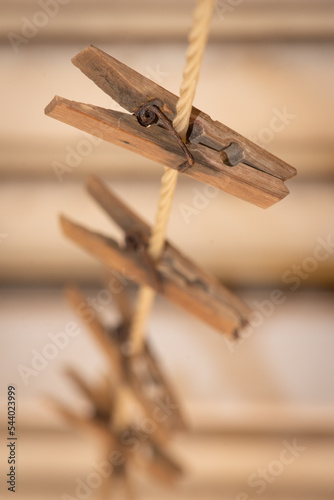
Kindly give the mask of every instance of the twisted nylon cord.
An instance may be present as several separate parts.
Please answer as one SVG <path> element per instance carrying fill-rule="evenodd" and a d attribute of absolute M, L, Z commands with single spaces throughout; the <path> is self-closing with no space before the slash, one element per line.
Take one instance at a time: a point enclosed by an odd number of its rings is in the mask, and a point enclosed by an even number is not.
<path fill-rule="evenodd" d="M 194 15 L 193 25 L 189 37 L 189 44 L 186 55 L 186 60 L 180 92 L 180 96 L 176 106 L 176 115 L 173 122 L 173 127 L 185 142 L 188 127 L 202 60 L 208 36 L 215 0 L 197 0 Z M 148 253 L 155 262 L 160 258 L 164 247 L 167 225 L 178 177 L 178 171 L 166 167 L 161 182 L 160 197 L 156 219 L 149 242 Z M 144 331 L 152 306 L 155 295 L 155 291 L 151 287 L 143 286 L 139 292 L 138 302 L 131 328 L 130 336 L 131 350 L 132 354 L 138 353 L 142 349 L 144 341 Z"/>

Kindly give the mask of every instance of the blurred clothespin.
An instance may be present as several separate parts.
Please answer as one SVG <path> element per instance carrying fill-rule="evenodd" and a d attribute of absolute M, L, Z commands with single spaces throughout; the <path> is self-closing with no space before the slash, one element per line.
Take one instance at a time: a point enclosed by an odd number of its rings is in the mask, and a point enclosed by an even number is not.
<path fill-rule="evenodd" d="M 121 387 L 124 396 L 127 400 L 126 408 L 120 412 L 116 411 L 122 421 L 116 424 L 121 428 L 134 424 L 134 414 L 153 419 L 157 409 L 162 417 L 154 432 L 155 440 L 162 444 L 171 439 L 171 433 L 176 431 L 185 430 L 186 426 L 178 403 L 169 385 L 160 371 L 159 387 L 161 392 L 152 395 L 147 389 L 147 381 L 144 374 L 148 373 L 153 378 L 152 366 L 157 364 L 151 352 L 146 359 L 145 353 L 150 351 L 146 348 L 144 353 L 136 357 L 130 356 L 126 344 L 128 339 L 126 325 L 120 325 L 116 328 L 111 329 L 104 325 L 97 312 L 78 288 L 71 286 L 66 289 L 66 296 L 77 315 L 84 321 L 93 338 L 98 344 L 109 361 L 112 371 L 112 376 L 108 382 L 115 395 Z M 91 395 L 87 388 L 80 386 L 82 390 L 91 401 L 95 397 L 95 407 L 98 407 L 98 394 Z M 137 370 L 139 362 L 142 370 Z M 159 371 L 156 365 L 155 374 Z M 161 410 L 160 405 L 166 410 Z M 125 297 L 121 299 L 124 303 Z"/>
<path fill-rule="evenodd" d="M 91 416 L 82 416 L 71 410 L 65 405 L 54 399 L 49 399 L 52 409 L 62 417 L 67 423 L 85 434 L 88 433 L 98 439 L 103 451 L 104 459 L 110 463 L 110 473 L 102 487 L 105 499 L 110 498 L 110 491 L 113 487 L 116 478 L 121 482 L 124 492 L 129 492 L 130 488 L 128 472 L 128 466 L 133 465 L 143 471 L 154 479 L 161 482 L 171 482 L 176 480 L 180 475 L 182 471 L 176 461 L 163 451 L 152 435 L 141 433 L 134 427 L 127 426 L 120 432 L 113 428 L 113 417 L 116 401 L 111 402 L 108 384 L 104 382 L 99 385 L 91 386 L 75 370 L 67 370 L 66 374 L 79 390 L 89 401 L 93 410 Z M 117 464 L 112 459 L 115 452 L 117 456 Z M 103 395 L 104 403 L 99 397 Z M 136 448 L 132 449 L 135 441 Z"/>
<path fill-rule="evenodd" d="M 238 334 L 239 330 L 247 324 L 247 320 L 250 310 L 240 299 L 225 288 L 212 276 L 206 273 L 167 242 L 161 257 L 157 264 L 151 261 L 146 250 L 146 244 L 151 231 L 150 227 L 101 182 L 95 178 L 89 178 L 87 183 L 88 191 L 107 213 L 123 230 L 125 234 L 125 247 L 121 248 L 115 240 L 92 231 L 72 222 L 62 215 L 61 224 L 64 234 L 80 246 L 92 254 L 108 266 L 140 285 L 146 285 L 152 287 L 166 298 L 216 329 L 233 338 Z"/>
<path fill-rule="evenodd" d="M 56 96 L 45 109 L 46 114 L 72 126 L 139 154 L 163 165 L 183 172 L 191 177 L 234 195 L 265 209 L 285 197 L 289 192 L 283 182 L 296 174 L 296 170 L 286 163 L 221 123 L 213 120 L 206 114 L 196 108 L 192 110 L 186 143 L 182 141 L 173 128 L 172 123 L 176 113 L 177 97 L 165 89 L 94 46 L 89 46 L 72 59 L 73 64 L 129 113 L 125 113 L 69 100 Z"/>
<path fill-rule="evenodd" d="M 174 391 L 160 366 L 156 356 L 152 350 L 147 339 L 145 340 L 144 349 L 139 353 L 134 356 L 131 352 L 131 345 L 129 337 L 130 329 L 134 314 L 130 301 L 128 291 L 124 288 L 120 288 L 111 290 L 112 296 L 117 304 L 121 318 L 121 322 L 115 327 L 107 329 L 112 342 L 117 342 L 122 353 L 123 357 L 123 361 L 129 382 L 134 389 L 144 408 L 146 408 L 146 413 L 153 415 L 157 410 L 157 400 L 163 406 L 168 407 L 168 414 L 162 417 L 167 427 L 174 431 L 185 431 L 187 428 L 179 403 Z M 107 282 L 110 283 L 108 277 L 114 278 L 107 269 Z"/>

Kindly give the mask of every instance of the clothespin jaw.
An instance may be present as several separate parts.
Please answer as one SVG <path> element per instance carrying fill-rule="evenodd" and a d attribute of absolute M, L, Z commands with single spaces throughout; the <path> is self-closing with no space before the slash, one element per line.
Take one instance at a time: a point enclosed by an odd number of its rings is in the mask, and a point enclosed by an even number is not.
<path fill-rule="evenodd" d="M 161 258 L 155 265 L 159 278 L 160 286 L 158 286 L 150 268 L 142 257 L 135 252 L 122 248 L 112 239 L 95 232 L 88 230 L 62 216 L 60 224 L 65 235 L 96 257 L 106 265 L 128 277 L 137 284 L 150 286 L 159 292 L 166 298 L 218 330 L 233 338 L 239 330 L 246 324 L 250 309 L 240 300 L 225 288 L 214 278 L 202 270 L 167 242 Z M 90 194 L 94 193 L 94 197 L 114 220 L 125 232 L 134 227 L 144 236 L 150 233 L 150 227 L 99 181 L 92 177 L 88 182 Z"/>
<path fill-rule="evenodd" d="M 292 167 L 223 124 L 213 120 L 206 114 L 195 108 L 192 111 L 186 144 L 182 147 L 170 127 L 176 113 L 177 96 L 95 47 L 89 46 L 72 59 L 72 63 L 113 99 L 131 114 L 114 111 L 65 99 L 56 96 L 46 108 L 44 113 L 61 121 L 160 163 L 167 167 L 177 169 L 194 178 L 264 208 L 268 207 L 285 197 L 289 192 L 283 182 L 296 174 L 296 170 Z M 151 122 L 150 128 L 145 126 Z"/>

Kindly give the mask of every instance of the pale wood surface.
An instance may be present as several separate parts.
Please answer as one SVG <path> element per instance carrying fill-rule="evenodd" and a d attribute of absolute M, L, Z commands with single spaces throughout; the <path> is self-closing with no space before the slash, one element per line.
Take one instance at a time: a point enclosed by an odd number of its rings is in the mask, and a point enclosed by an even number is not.
<path fill-rule="evenodd" d="M 193 0 L 171 0 L 167 3 L 148 0 L 141 1 L 141 10 L 137 9 L 138 3 L 134 0 L 111 0 L 96 0 L 93 6 L 89 0 L 82 0 L 78 11 L 76 4 L 69 2 L 60 8 L 59 14 L 50 21 L 46 29 L 41 30 L 35 43 L 42 43 L 64 39 L 73 41 L 102 40 L 124 40 L 128 41 L 139 40 L 150 42 L 157 40 L 185 40 L 190 23 L 189 19 L 192 11 Z M 332 19 L 334 8 L 331 0 L 249 0 L 242 2 L 224 2 L 219 0 L 213 21 L 211 38 L 218 41 L 233 41 L 246 40 L 255 41 L 268 40 L 297 41 L 301 39 L 308 40 L 333 40 L 333 28 Z M 2 5 L 4 14 L 0 26 L 0 33 L 4 41 L 9 30 L 19 32 L 21 25 L 21 17 L 26 16 L 30 19 L 41 8 L 32 0 L 19 0 L 14 3 L 9 0 L 3 0 Z M 134 11 L 137 15 L 128 15 Z"/>

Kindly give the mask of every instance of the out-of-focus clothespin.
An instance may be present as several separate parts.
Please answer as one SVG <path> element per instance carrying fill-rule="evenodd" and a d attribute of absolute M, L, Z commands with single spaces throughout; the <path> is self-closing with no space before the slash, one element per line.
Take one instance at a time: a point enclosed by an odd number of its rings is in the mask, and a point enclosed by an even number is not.
<path fill-rule="evenodd" d="M 116 303 L 121 317 L 121 322 L 115 327 L 108 328 L 108 333 L 112 343 L 118 343 L 119 349 L 123 356 L 123 365 L 128 365 L 125 369 L 129 382 L 134 389 L 142 404 L 146 409 L 147 414 L 153 414 L 158 410 L 157 401 L 163 406 L 168 408 L 168 415 L 163 416 L 162 419 L 172 431 L 185 431 L 187 427 L 180 405 L 172 387 L 160 366 L 155 353 L 149 343 L 148 339 L 145 340 L 144 349 L 135 355 L 131 351 L 131 345 L 129 336 L 131 324 L 134 314 L 132 306 L 130 302 L 128 290 L 122 287 L 116 289 L 109 287 L 113 299 Z M 107 287 L 113 280 L 113 275 L 107 270 L 106 275 Z"/>
<path fill-rule="evenodd" d="M 166 298 L 216 329 L 230 337 L 234 338 L 242 327 L 246 325 L 250 309 L 236 296 L 219 283 L 214 277 L 203 271 L 195 264 L 167 242 L 161 257 L 156 264 L 151 261 L 146 250 L 148 239 L 151 231 L 148 225 L 101 182 L 95 178 L 89 178 L 87 185 L 89 192 L 108 214 L 124 231 L 126 245 L 122 248 L 115 240 L 92 231 L 72 222 L 65 217 L 61 216 L 61 226 L 64 234 L 81 247 L 92 254 L 105 264 L 140 285 L 146 285 L 152 287 Z"/>
<path fill-rule="evenodd" d="M 49 399 L 48 402 L 52 409 L 57 413 L 70 425 L 80 432 L 92 435 L 100 444 L 106 463 L 110 463 L 110 472 L 101 486 L 102 499 L 107 500 L 116 485 L 115 482 L 120 482 L 125 495 L 130 500 L 131 487 L 128 472 L 129 465 L 142 471 L 158 482 L 170 483 L 178 479 L 182 471 L 176 461 L 163 451 L 152 435 L 141 436 L 135 428 L 128 427 L 119 432 L 113 429 L 113 417 L 116 401 L 112 396 L 109 385 L 104 380 L 102 384 L 91 386 L 75 371 L 69 368 L 65 374 L 87 398 L 92 408 L 91 416 L 81 416 L 62 403 L 54 399 Z M 137 445 L 135 449 L 131 446 L 134 441 Z M 116 463 L 111 458 L 117 455 Z"/>
<path fill-rule="evenodd" d="M 94 341 L 98 344 L 106 358 L 110 363 L 110 377 L 109 384 L 116 395 L 122 387 L 123 397 L 127 400 L 126 408 L 120 412 L 116 410 L 117 418 L 122 421 L 117 423 L 118 428 L 124 428 L 134 423 L 134 413 L 140 418 L 152 418 L 156 405 L 152 404 L 141 383 L 132 371 L 132 367 L 129 363 L 129 355 L 124 353 L 122 343 L 117 341 L 115 335 L 111 336 L 110 332 L 102 322 L 96 310 L 91 306 L 86 298 L 76 286 L 69 286 L 66 290 L 66 294 L 67 298 L 75 312 L 86 325 Z M 171 432 L 178 429 L 174 429 L 175 415 L 173 419 L 168 417 L 164 422 L 157 426 L 154 432 L 156 441 L 162 445 L 168 441 L 171 437 Z"/>

